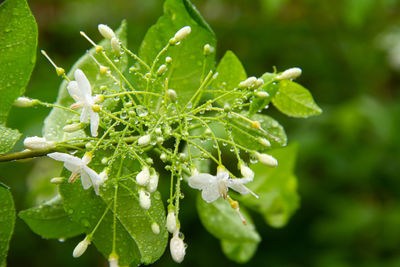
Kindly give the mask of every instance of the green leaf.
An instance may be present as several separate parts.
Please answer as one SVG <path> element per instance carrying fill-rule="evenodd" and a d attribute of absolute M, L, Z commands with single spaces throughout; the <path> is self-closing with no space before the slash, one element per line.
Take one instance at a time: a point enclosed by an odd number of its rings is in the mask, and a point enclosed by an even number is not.
<path fill-rule="evenodd" d="M 14 229 L 15 217 L 16 217 L 14 204 L 12 196 L 9 190 L 5 186 L 0 186 L 0 201 L 1 205 L 0 212 L 0 264 L 5 263 L 10 240 Z"/>
<path fill-rule="evenodd" d="M 132 180 L 133 174 L 138 172 L 139 168 L 139 164 L 127 157 L 123 163 L 121 177 L 131 177 L 118 181 L 118 185 L 116 201 L 116 210 L 114 214 L 115 185 L 113 181 L 109 181 L 103 186 L 99 197 L 94 193 L 93 189 L 83 190 L 80 180 L 73 184 L 66 184 L 60 185 L 59 189 L 64 205 L 65 210 L 72 220 L 82 225 L 87 234 L 91 233 L 102 217 L 105 211 L 107 212 L 96 231 L 94 235 L 93 242 L 98 249 L 107 259 L 112 251 L 113 240 L 114 216 L 116 220 L 116 251 L 119 257 L 119 261 L 120 265 L 137 265 L 141 263 L 149 264 L 160 258 L 166 247 L 168 238 L 168 234 L 165 227 L 165 212 L 160 193 L 156 192 L 151 195 L 151 208 L 147 211 L 141 208 L 139 204 L 136 184 Z M 100 153 L 95 155 L 90 167 L 99 172 L 105 167 L 100 162 L 105 155 Z M 151 226 L 154 221 L 160 226 L 160 233 L 155 235 L 152 231 Z M 117 177 L 117 170 L 110 170 L 109 177 Z M 65 172 L 66 176 L 70 174 Z"/>
<path fill-rule="evenodd" d="M 258 142 L 257 138 L 264 138 L 270 141 L 272 147 L 278 147 L 286 145 L 287 141 L 287 137 L 283 127 L 275 120 L 271 117 L 263 114 L 255 114 L 250 116 L 245 113 L 241 113 L 245 116 L 254 121 L 260 122 L 261 127 L 264 131 L 257 129 L 251 127 L 251 124 L 236 117 L 229 118 L 229 123 L 232 127 L 232 134 L 236 142 L 241 145 L 253 150 L 262 151 L 268 150 L 269 148 L 262 145 Z"/>
<path fill-rule="evenodd" d="M 168 234 L 165 227 L 165 213 L 160 192 L 155 192 L 151 198 L 151 208 L 147 211 L 140 207 L 137 194 L 137 191 L 134 191 L 135 183 L 131 181 L 127 181 L 125 182 L 120 182 L 119 193 L 117 198 L 118 204 L 116 214 L 119 221 L 130 235 L 135 241 L 141 254 L 141 262 L 145 264 L 149 264 L 154 262 L 160 258 L 164 252 L 167 244 Z M 103 198 L 106 203 L 112 203 L 115 191 L 114 188 L 109 187 L 104 191 Z M 153 221 L 157 222 L 161 230 L 160 234 L 154 234 L 151 229 L 151 226 Z"/>
<path fill-rule="evenodd" d="M 191 34 L 181 41 L 180 45 L 170 47 L 161 57 L 156 66 L 155 70 L 163 63 L 166 56 L 172 57 L 172 62 L 168 67 L 167 75 L 169 76 L 169 87 L 175 90 L 178 96 L 178 104 L 183 105 L 188 102 L 199 87 L 201 83 L 201 79 L 213 68 L 215 63 L 214 54 L 210 55 L 205 58 L 203 54 L 203 48 L 205 44 L 209 44 L 215 48 L 216 42 L 215 35 L 207 23 L 203 20 L 198 12 L 188 0 L 166 0 L 164 4 L 164 15 L 160 17 L 156 24 L 151 27 L 146 34 L 140 48 L 139 55 L 147 64 L 151 66 L 158 53 L 168 44 L 169 39 L 173 37 L 178 30 L 185 26 L 191 26 Z M 148 70 L 143 70 L 144 74 Z"/>
<path fill-rule="evenodd" d="M 59 189 L 64 205 L 65 210 L 72 220 L 83 226 L 87 234 L 91 233 L 94 228 L 107 210 L 108 205 L 90 189 L 85 191 L 78 180 L 76 183 L 72 184 L 60 185 Z M 116 222 L 116 251 L 119 256 L 121 266 L 122 265 L 128 265 L 132 262 L 136 264 L 139 264 L 141 256 L 137 246 L 134 240 L 124 228 L 118 220 Z M 93 242 L 97 249 L 107 258 L 108 258 L 112 250 L 113 236 L 113 215 L 110 209 L 106 214 L 94 235 Z"/>
<path fill-rule="evenodd" d="M 112 73 L 115 77 L 119 77 L 117 73 L 107 62 L 102 56 L 95 52 L 95 48 L 93 47 L 78 60 L 73 66 L 67 75 L 69 79 L 74 80 L 74 73 L 77 68 L 81 69 L 87 77 L 92 87 L 92 93 L 93 95 L 101 93 L 100 86 L 107 86 L 107 88 L 117 91 L 120 91 L 120 86 L 114 84 L 114 82 L 106 76 L 100 74 L 99 67 L 89 55 L 89 53 L 93 55 L 101 65 L 110 67 Z M 72 119 L 79 120 L 79 117 L 73 113 L 59 108 L 53 108 L 44 123 L 43 134 L 47 140 L 60 141 L 75 138 L 84 137 L 85 134 L 83 130 L 72 133 L 66 133 L 62 130 L 67 121 Z M 64 80 L 60 86 L 56 104 L 67 107 L 74 103 L 74 101 L 67 91 L 67 82 Z M 127 41 L 126 30 L 127 26 L 126 21 L 123 21 L 120 26 L 115 32 L 116 35 L 124 46 L 127 46 Z M 108 57 L 112 59 L 114 58 L 114 54 L 111 50 L 111 45 L 109 40 L 104 40 L 99 43 L 104 49 Z M 121 71 L 124 72 L 127 67 L 127 56 L 125 53 L 121 58 Z M 112 108 L 111 103 L 114 100 L 110 99 L 105 101 L 102 105 L 104 107 Z"/>
<path fill-rule="evenodd" d="M 322 114 L 322 111 L 319 106 L 315 103 L 313 98 L 310 92 L 302 86 L 294 82 L 285 80 L 278 83 L 279 87 L 279 91 L 273 96 L 272 102 L 278 110 L 285 114 L 289 116 L 300 118 L 306 118 L 310 116 Z"/>
<path fill-rule="evenodd" d="M 69 215 L 65 212 L 62 201 L 61 196 L 57 196 L 49 201 L 37 207 L 35 207 L 19 212 L 19 217 L 25 221 L 32 231 L 44 238 L 52 238 L 63 239 L 73 237 L 83 233 L 84 231 L 83 227 L 79 224 L 70 220 Z"/>
<path fill-rule="evenodd" d="M 0 153 L 5 153 L 9 151 L 15 144 L 17 142 L 21 135 L 18 131 L 19 130 L 15 130 L 8 128 L 5 126 L 1 124 L 0 125 Z"/>
<path fill-rule="evenodd" d="M 227 51 L 219 63 L 216 70 L 218 74 L 217 78 L 214 80 L 210 87 L 214 90 L 233 91 L 233 89 L 237 87 L 240 82 L 246 80 L 247 76 L 246 72 L 242 64 L 235 54 L 231 51 Z M 232 105 L 239 95 L 236 94 L 229 94 L 218 101 L 222 106 L 226 103 Z M 215 98 L 219 95 L 225 94 L 225 92 L 221 92 L 217 93 L 214 93 Z"/>
<path fill-rule="evenodd" d="M 37 32 L 37 25 L 25 0 L 8 0 L 0 4 L 0 20 L 1 24 L 0 39 L 0 153 L 4 153 L 10 150 L 21 135 L 17 130 L 12 130 L 5 127 L 8 114 L 14 101 L 23 94 L 27 85 L 36 60 Z"/>
<path fill-rule="evenodd" d="M 247 225 L 244 225 L 236 212 L 231 207 L 227 200 L 219 199 L 211 203 L 207 203 L 201 198 L 201 194 L 199 192 L 197 200 L 197 208 L 200 219 L 205 228 L 214 236 L 219 239 L 224 240 L 240 242 L 254 242 L 258 243 L 261 239 L 261 238 L 256 230 L 251 218 L 249 214 L 243 209 L 240 210 L 247 221 Z"/>
<path fill-rule="evenodd" d="M 224 253 L 229 259 L 238 263 L 245 263 L 249 261 L 254 255 L 257 250 L 258 246 L 258 242 L 236 242 L 224 240 L 221 240 L 221 246 Z"/>
<path fill-rule="evenodd" d="M 288 221 L 290 217 L 298 207 L 299 203 L 299 197 L 297 191 L 297 179 L 293 173 L 297 152 L 297 144 L 291 144 L 287 147 L 273 150 L 268 153 L 278 160 L 278 166 L 275 168 L 268 167 L 260 163 L 252 164 L 251 167 L 255 174 L 254 181 L 245 185 L 254 192 L 259 195 L 258 199 L 250 195 L 242 195 L 240 203 L 262 214 L 269 225 L 273 227 L 283 227 Z"/>

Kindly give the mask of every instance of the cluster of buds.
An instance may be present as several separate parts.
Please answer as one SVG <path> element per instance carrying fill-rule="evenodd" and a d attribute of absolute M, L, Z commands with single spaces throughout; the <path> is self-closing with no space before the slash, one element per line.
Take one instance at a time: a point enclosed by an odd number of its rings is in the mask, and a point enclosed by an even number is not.
<path fill-rule="evenodd" d="M 255 78 L 257 77 L 252 76 L 243 81 L 239 83 L 238 87 L 241 88 L 246 88 L 257 89 L 263 85 L 264 84 L 264 80 L 260 78 Z"/>

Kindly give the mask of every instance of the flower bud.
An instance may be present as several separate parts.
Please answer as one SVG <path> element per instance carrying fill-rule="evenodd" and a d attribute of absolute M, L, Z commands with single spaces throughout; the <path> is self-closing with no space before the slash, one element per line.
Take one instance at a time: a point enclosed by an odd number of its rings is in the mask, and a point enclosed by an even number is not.
<path fill-rule="evenodd" d="M 270 96 L 267 92 L 263 91 L 258 91 L 255 95 L 256 97 L 265 99 L 266 98 Z"/>
<path fill-rule="evenodd" d="M 99 95 L 95 95 L 94 102 L 96 103 L 100 103 L 104 102 L 105 97 L 103 96 L 105 95 L 100 94 Z"/>
<path fill-rule="evenodd" d="M 254 177 L 254 172 L 247 166 L 243 163 L 240 163 L 240 166 L 239 166 L 241 174 L 242 174 L 244 178 L 248 178 L 253 179 Z"/>
<path fill-rule="evenodd" d="M 172 100 L 171 101 L 175 102 L 177 98 L 177 94 L 176 91 L 172 89 L 168 89 L 167 92 L 168 97 Z"/>
<path fill-rule="evenodd" d="M 66 132 L 70 133 L 73 132 L 77 131 L 83 128 L 84 124 L 80 123 L 75 123 L 73 124 L 67 125 L 63 127 L 63 131 Z"/>
<path fill-rule="evenodd" d="M 67 179 L 65 179 L 62 177 L 55 177 L 51 179 L 50 182 L 50 183 L 55 184 L 64 184 L 66 180 Z"/>
<path fill-rule="evenodd" d="M 174 37 L 169 40 L 171 41 L 169 41 L 171 45 L 174 45 L 178 43 L 185 38 L 191 33 L 191 28 L 190 26 L 186 26 L 177 31 Z"/>
<path fill-rule="evenodd" d="M 157 135 L 161 135 L 162 133 L 162 132 L 161 128 L 157 128 L 156 127 L 155 132 Z"/>
<path fill-rule="evenodd" d="M 257 80 L 257 78 L 253 76 L 248 78 L 244 81 L 240 82 L 238 86 L 240 87 L 238 88 L 248 88 L 254 85 Z"/>
<path fill-rule="evenodd" d="M 146 146 L 150 144 L 151 139 L 151 135 L 143 135 L 145 136 L 141 136 L 138 140 L 138 145 L 141 146 Z"/>
<path fill-rule="evenodd" d="M 146 190 L 140 189 L 138 193 L 139 193 L 139 203 L 142 208 L 146 210 L 148 210 L 150 208 L 151 204 L 150 193 L 145 191 Z"/>
<path fill-rule="evenodd" d="M 142 169 L 142 171 L 138 173 L 138 175 L 136 177 L 136 182 L 141 186 L 145 186 L 147 185 L 149 181 L 150 175 L 148 167 L 144 166 Z"/>
<path fill-rule="evenodd" d="M 164 64 L 162 64 L 158 69 L 156 73 L 158 76 L 159 76 L 163 75 L 166 71 L 167 70 L 167 66 Z"/>
<path fill-rule="evenodd" d="M 108 26 L 104 24 L 99 24 L 98 27 L 98 29 L 101 35 L 106 39 L 111 40 L 114 36 L 115 38 L 115 34 L 113 30 Z"/>
<path fill-rule="evenodd" d="M 259 78 L 255 81 L 254 88 L 255 89 L 256 89 L 260 87 L 264 84 L 264 80 L 260 78 Z"/>
<path fill-rule="evenodd" d="M 224 106 L 224 111 L 226 112 L 230 112 L 231 111 L 231 107 L 230 107 L 229 103 L 225 103 Z"/>
<path fill-rule="evenodd" d="M 24 143 L 25 148 L 32 150 L 41 151 L 51 149 L 56 147 L 56 146 L 55 142 L 51 141 L 47 141 L 45 138 L 43 138 L 35 136 L 33 137 L 29 137 L 25 138 Z"/>
<path fill-rule="evenodd" d="M 257 152 L 256 153 L 255 155 L 259 161 L 263 164 L 268 166 L 275 167 L 279 164 L 278 163 L 276 159 L 270 155 L 266 154 L 261 154 Z"/>
<path fill-rule="evenodd" d="M 118 256 L 114 254 L 110 254 L 109 259 L 109 267 L 119 267 L 118 260 Z"/>
<path fill-rule="evenodd" d="M 102 64 L 99 68 L 100 74 L 104 75 L 105 74 L 109 71 L 109 68 L 105 66 L 102 66 Z"/>
<path fill-rule="evenodd" d="M 111 47 L 113 52 L 119 55 L 121 51 L 121 47 L 120 42 L 116 37 L 113 37 L 111 40 Z"/>
<path fill-rule="evenodd" d="M 205 56 L 207 56 L 213 53 L 214 53 L 215 50 L 214 47 L 210 46 L 212 45 L 207 44 L 205 46 L 204 44 L 203 52 Z"/>
<path fill-rule="evenodd" d="M 178 263 L 181 263 L 183 260 L 186 252 L 186 246 L 182 238 L 178 235 L 180 235 L 179 231 L 176 231 L 170 241 L 170 249 L 171 255 L 174 261 Z"/>
<path fill-rule="evenodd" d="M 302 74 L 302 70 L 300 68 L 294 67 L 296 68 L 291 68 L 286 70 L 280 74 L 274 79 L 278 81 L 283 80 L 292 80 L 297 78 Z"/>
<path fill-rule="evenodd" d="M 30 107 L 35 105 L 38 104 L 39 101 L 35 99 L 31 99 L 26 97 L 19 97 L 13 104 L 13 106 L 20 107 Z"/>
<path fill-rule="evenodd" d="M 167 160 L 167 154 L 166 153 L 162 153 L 160 156 L 161 161 L 166 162 Z"/>
<path fill-rule="evenodd" d="M 155 192 L 156 191 L 158 186 L 159 176 L 154 170 L 153 172 L 150 176 L 149 181 L 147 187 L 148 191 L 151 193 Z"/>
<path fill-rule="evenodd" d="M 91 107 L 93 111 L 98 113 L 100 110 L 100 106 L 98 105 L 92 105 Z"/>
<path fill-rule="evenodd" d="M 251 127 L 257 129 L 261 129 L 261 123 L 258 121 L 252 121 L 251 123 Z"/>
<path fill-rule="evenodd" d="M 176 229 L 176 217 L 174 211 L 169 211 L 167 216 L 166 223 L 167 230 L 171 233 L 174 233 Z"/>
<path fill-rule="evenodd" d="M 168 64 L 170 64 L 172 62 L 172 58 L 168 56 L 165 58 L 165 62 Z"/>
<path fill-rule="evenodd" d="M 267 139 L 259 137 L 258 140 L 258 142 L 262 145 L 266 147 L 270 147 L 271 145 L 271 143 Z"/>
<path fill-rule="evenodd" d="M 73 252 L 73 257 L 76 258 L 80 257 L 86 250 L 88 246 L 90 243 L 89 239 L 86 237 L 85 239 L 78 243 L 78 244 L 75 248 Z"/>
<path fill-rule="evenodd" d="M 160 229 L 159 225 L 155 222 L 153 222 L 151 226 L 151 228 L 153 232 L 153 233 L 158 235 L 160 233 Z"/>
<path fill-rule="evenodd" d="M 212 132 L 208 127 L 204 132 L 205 135 L 208 136 L 212 135 Z"/>

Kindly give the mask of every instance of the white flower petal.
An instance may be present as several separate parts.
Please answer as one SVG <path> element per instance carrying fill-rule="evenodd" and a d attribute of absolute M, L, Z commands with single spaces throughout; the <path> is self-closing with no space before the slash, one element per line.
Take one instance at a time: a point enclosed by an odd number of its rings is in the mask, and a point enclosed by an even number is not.
<path fill-rule="evenodd" d="M 250 193 L 250 191 L 247 187 L 242 184 L 229 184 L 228 187 L 241 194 L 246 194 Z"/>
<path fill-rule="evenodd" d="M 65 153 L 54 152 L 46 155 L 53 159 L 59 161 L 67 162 L 75 165 L 78 166 L 82 165 L 83 163 L 81 159 L 70 155 Z"/>
<path fill-rule="evenodd" d="M 73 163 L 69 162 L 64 162 L 64 167 L 70 171 L 73 172 L 79 172 L 80 168 L 81 170 L 81 165 L 77 165 Z"/>
<path fill-rule="evenodd" d="M 84 172 L 85 172 L 89 175 L 91 183 L 92 184 L 97 195 L 99 195 L 99 187 L 103 182 L 103 180 L 100 175 L 95 172 L 95 171 L 90 168 L 86 166 L 84 168 Z"/>
<path fill-rule="evenodd" d="M 251 193 L 254 197 L 258 198 L 258 194 L 257 196 L 255 193 L 245 186 L 242 184 L 247 183 L 253 181 L 253 179 L 251 178 L 245 178 L 243 179 L 229 179 L 227 183 L 227 186 L 232 189 L 241 194 L 246 194 Z"/>
<path fill-rule="evenodd" d="M 89 176 L 85 171 L 81 171 L 81 182 L 84 189 L 86 190 L 92 186 L 92 184 L 91 180 Z"/>
<path fill-rule="evenodd" d="M 90 115 L 91 136 L 96 137 L 98 134 L 99 118 L 99 114 L 91 110 Z"/>
<path fill-rule="evenodd" d="M 216 179 L 216 177 L 206 173 L 199 173 L 201 174 L 191 176 L 188 181 L 190 187 L 197 189 L 203 189 L 212 183 L 215 183 Z"/>
<path fill-rule="evenodd" d="M 81 110 L 80 122 L 84 123 L 88 123 L 89 122 L 89 118 L 91 110 L 91 107 L 86 105 L 84 105 L 82 111 Z"/>
<path fill-rule="evenodd" d="M 202 190 L 202 198 L 208 203 L 210 203 L 218 199 L 220 195 L 218 190 L 218 186 L 214 183 L 213 183 L 209 185 Z"/>
<path fill-rule="evenodd" d="M 84 99 L 83 95 L 78 86 L 78 83 L 75 81 L 70 81 L 67 86 L 67 89 L 70 95 L 76 102 L 81 101 Z"/>
<path fill-rule="evenodd" d="M 89 82 L 82 70 L 78 69 L 77 69 L 74 74 L 76 82 L 77 82 L 79 89 L 80 90 L 82 95 L 87 99 L 91 98 L 91 87 Z"/>

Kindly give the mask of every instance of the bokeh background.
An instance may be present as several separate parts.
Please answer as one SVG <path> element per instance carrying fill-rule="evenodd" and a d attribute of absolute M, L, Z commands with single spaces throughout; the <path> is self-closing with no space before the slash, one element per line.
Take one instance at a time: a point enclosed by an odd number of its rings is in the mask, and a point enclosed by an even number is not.
<path fill-rule="evenodd" d="M 232 49 L 242 61 L 249 75 L 259 76 L 275 66 L 280 70 L 295 66 L 301 67 L 304 73 L 298 81 L 310 90 L 324 111 L 321 116 L 305 120 L 288 118 L 278 114 L 272 107 L 269 111 L 285 126 L 290 142 L 299 142 L 300 150 L 296 170 L 301 198 L 301 205 L 286 227 L 277 230 L 266 226 L 261 217 L 255 220 L 263 240 L 255 256 L 246 266 L 400 266 L 400 40 L 400 2 L 394 0 L 193 0 L 195 4 L 216 33 L 218 40 L 217 57 L 221 58 L 225 50 Z M 98 38 L 97 23 L 105 23 L 115 28 L 125 17 L 128 21 L 130 47 L 136 51 L 146 31 L 162 13 L 162 0 L 86 0 L 30 0 L 29 3 L 39 25 L 39 49 L 44 49 L 66 70 L 89 48 L 88 44 L 79 34 L 80 29 Z M 9 266 L 108 266 L 93 246 L 79 260 L 71 257 L 72 250 L 82 237 L 64 241 L 44 240 L 33 234 L 23 222 L 18 219 L 8 258 Z M 41 202 L 52 194 L 55 187 L 47 182 L 54 175 L 51 161 L 35 160 L 25 163 L 8 163 L 0 165 L 1 179 L 12 188 L 18 211 Z M 207 233 L 196 216 L 194 204 L 190 195 L 185 200 L 182 216 L 185 239 L 189 245 L 183 266 L 236 266 L 224 257 L 217 240 Z M 55 101 L 60 81 L 47 61 L 38 54 L 37 64 L 25 95 L 51 102 Z M 49 110 L 38 108 L 26 110 L 13 108 L 7 125 L 29 135 L 41 135 L 42 123 Z M 167 252 L 154 266 L 175 266 Z"/>

